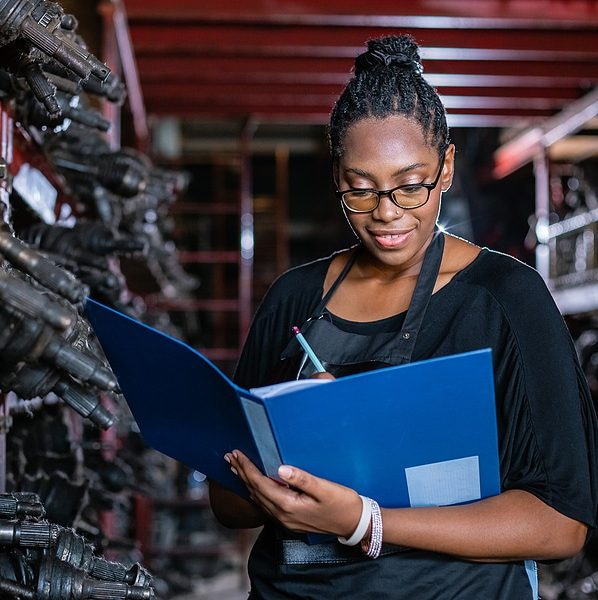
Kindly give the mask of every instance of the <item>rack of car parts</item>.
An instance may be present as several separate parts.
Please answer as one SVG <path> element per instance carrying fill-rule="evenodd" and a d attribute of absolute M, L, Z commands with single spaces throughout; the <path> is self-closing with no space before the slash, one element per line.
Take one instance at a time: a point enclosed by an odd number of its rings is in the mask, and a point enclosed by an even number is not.
<path fill-rule="evenodd" d="M 116 147 L 106 133 L 112 125 L 100 108 L 107 103 L 117 107 L 126 102 L 126 87 L 91 50 L 79 34 L 77 18 L 53 2 L 33 0 L 0 0 L 0 597 L 67 600 L 90 598 L 166 598 L 192 588 L 190 572 L 180 559 L 165 562 L 144 554 L 144 541 L 156 535 L 139 508 L 150 498 L 166 501 L 186 490 L 189 471 L 144 446 L 117 383 L 83 311 L 88 296 L 181 338 L 167 313 L 145 311 L 144 296 L 185 299 L 199 283 L 182 269 L 170 232 L 172 224 L 168 209 L 188 185 L 185 173 L 158 168 L 147 155 L 134 148 Z M 203 526 L 207 532 L 213 525 L 171 522 L 162 515 L 161 528 L 188 540 Z M 144 565 L 151 561 L 153 579 Z"/>

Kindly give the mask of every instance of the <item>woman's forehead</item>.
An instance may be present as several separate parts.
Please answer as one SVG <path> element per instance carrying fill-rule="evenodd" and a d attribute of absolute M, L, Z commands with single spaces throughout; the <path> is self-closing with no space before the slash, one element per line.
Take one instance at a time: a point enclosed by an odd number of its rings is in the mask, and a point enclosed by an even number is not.
<path fill-rule="evenodd" d="M 344 164 L 355 161 L 364 162 L 390 161 L 395 163 L 399 160 L 411 163 L 416 162 L 433 162 L 437 157 L 437 151 L 430 146 L 419 123 L 401 116 L 395 115 L 381 119 L 369 118 L 358 121 L 348 128 L 344 140 L 341 160 Z"/>

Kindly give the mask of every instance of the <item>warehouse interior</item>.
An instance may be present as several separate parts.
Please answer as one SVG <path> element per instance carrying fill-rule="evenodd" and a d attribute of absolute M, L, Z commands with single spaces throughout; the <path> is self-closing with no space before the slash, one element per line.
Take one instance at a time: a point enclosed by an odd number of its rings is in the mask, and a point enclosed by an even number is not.
<path fill-rule="evenodd" d="M 0 0 L 0 258 L 0 532 L 0 598 L 139 598 L 236 600 L 247 597 L 246 559 L 256 532 L 228 530 L 216 522 L 209 507 L 205 475 L 152 449 L 143 440 L 83 309 L 87 295 L 194 347 L 231 377 L 255 311 L 271 283 L 288 269 L 356 243 L 335 198 L 327 136 L 330 110 L 352 74 L 352 64 L 369 38 L 408 32 L 420 43 L 425 79 L 439 91 L 457 153 L 453 187 L 443 197 L 440 222 L 444 230 L 532 265 L 542 274 L 569 328 L 595 403 L 598 396 L 598 5 L 595 0 L 371 0 L 244 0 L 230 4 L 187 0 Z M 543 600 L 598 598 L 598 544 L 593 537 L 576 557 L 538 566 Z M 175 397 L 163 397 L 164 423 L 181 410 Z"/>

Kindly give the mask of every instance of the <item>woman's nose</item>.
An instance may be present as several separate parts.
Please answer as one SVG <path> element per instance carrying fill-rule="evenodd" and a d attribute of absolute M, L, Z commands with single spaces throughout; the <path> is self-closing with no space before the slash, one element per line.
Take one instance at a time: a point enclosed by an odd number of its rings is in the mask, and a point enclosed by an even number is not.
<path fill-rule="evenodd" d="M 373 218 L 384 221 L 391 221 L 401 217 L 405 210 L 398 206 L 392 201 L 389 193 L 380 194 L 380 200 L 377 208 L 372 213 Z"/>

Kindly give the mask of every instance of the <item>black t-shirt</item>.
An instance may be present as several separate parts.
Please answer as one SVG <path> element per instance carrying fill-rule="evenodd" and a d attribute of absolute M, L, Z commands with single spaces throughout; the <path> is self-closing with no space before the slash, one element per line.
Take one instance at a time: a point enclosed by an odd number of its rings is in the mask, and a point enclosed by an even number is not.
<path fill-rule="evenodd" d="M 432 296 L 414 351 L 413 361 L 490 347 L 493 352 L 502 490 L 525 489 L 564 515 L 595 527 L 598 501 L 598 429 L 592 401 L 566 326 L 538 272 L 507 255 L 483 249 L 475 260 Z M 254 549 L 249 567 L 256 598 L 314 598 L 371 597 L 427 600 L 433 598 L 531 598 L 530 586 L 524 563 L 470 563 L 425 552 L 399 554 L 359 564 L 294 568 L 277 566 L 274 548 L 265 533 Z M 324 281 L 332 256 L 288 271 L 271 286 L 255 317 L 235 375 L 236 382 L 246 388 L 271 383 L 272 372 L 290 338 L 291 326 L 303 324 L 322 298 Z M 354 323 L 332 316 L 338 327 L 362 336 L 381 331 L 400 330 L 405 313 L 371 323 Z M 360 591 L 359 583 L 367 575 L 368 584 Z M 372 587 L 370 576 L 380 581 Z"/>

